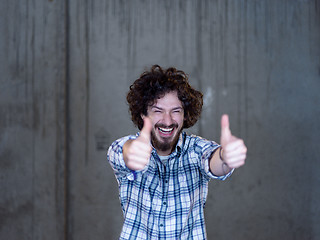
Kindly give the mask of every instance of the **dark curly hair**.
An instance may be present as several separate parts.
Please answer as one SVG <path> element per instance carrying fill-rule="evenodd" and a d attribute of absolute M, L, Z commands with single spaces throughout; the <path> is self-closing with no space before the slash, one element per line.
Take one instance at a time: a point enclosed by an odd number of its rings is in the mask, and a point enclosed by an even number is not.
<path fill-rule="evenodd" d="M 143 126 L 143 121 L 140 115 L 147 115 L 147 108 L 155 103 L 156 100 L 161 98 L 167 93 L 173 91 L 177 91 L 178 98 L 182 103 L 184 110 L 184 121 L 183 128 L 188 128 L 194 125 L 199 118 L 202 110 L 203 102 L 203 94 L 191 87 L 188 81 L 188 77 L 184 72 L 172 67 L 165 70 L 158 65 L 153 65 L 150 71 L 147 71 L 141 74 L 140 78 L 135 81 L 130 87 L 130 89 L 127 95 L 127 100 L 133 123 L 141 130 Z"/>

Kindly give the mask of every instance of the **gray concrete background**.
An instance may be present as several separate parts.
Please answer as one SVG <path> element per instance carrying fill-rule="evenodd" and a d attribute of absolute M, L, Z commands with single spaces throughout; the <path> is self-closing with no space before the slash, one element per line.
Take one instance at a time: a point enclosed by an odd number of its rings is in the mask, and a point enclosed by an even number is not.
<path fill-rule="evenodd" d="M 247 163 L 226 182 L 211 181 L 206 208 L 206 220 L 209 239 L 261 240 L 268 239 L 320 239 L 320 164 L 319 160 L 320 112 L 320 0 L 238 0 L 183 0 L 148 1 L 144 0 L 122 1 L 113 0 L 43 1 L 6 1 L 0 1 L 0 191 L 0 239 L 47 239 L 82 240 L 117 239 L 121 230 L 122 220 L 116 180 L 106 158 L 106 148 L 117 138 L 137 131 L 130 121 L 125 98 L 129 85 L 146 69 L 155 63 L 164 67 L 175 66 L 189 73 L 191 85 L 204 92 L 205 103 L 201 120 L 189 132 L 218 141 L 220 136 L 220 118 L 223 113 L 229 113 L 232 133 L 244 139 L 249 149 Z"/>

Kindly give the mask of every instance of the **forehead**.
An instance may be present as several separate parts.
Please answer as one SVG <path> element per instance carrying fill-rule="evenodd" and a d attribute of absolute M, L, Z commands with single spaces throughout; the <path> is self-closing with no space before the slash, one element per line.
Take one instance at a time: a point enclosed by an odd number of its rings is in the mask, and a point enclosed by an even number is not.
<path fill-rule="evenodd" d="M 183 108 L 182 103 L 179 99 L 176 91 L 172 91 L 167 93 L 162 97 L 156 100 L 152 106 L 151 104 L 151 107 L 168 108 L 175 108 L 179 107 Z"/>

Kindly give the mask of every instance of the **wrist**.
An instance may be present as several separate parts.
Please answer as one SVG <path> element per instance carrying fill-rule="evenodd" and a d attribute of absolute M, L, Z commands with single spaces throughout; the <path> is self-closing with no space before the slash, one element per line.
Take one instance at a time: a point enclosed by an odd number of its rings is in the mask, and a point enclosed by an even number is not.
<path fill-rule="evenodd" d="M 230 171 L 232 168 L 231 169 L 227 163 L 226 163 L 224 158 L 223 157 L 223 151 L 224 151 L 222 146 L 220 146 L 219 149 L 219 157 L 222 163 L 222 166 L 221 167 L 224 174 L 225 176 L 229 171 L 230 173 Z"/>
<path fill-rule="evenodd" d="M 219 157 L 222 162 L 225 163 L 223 156 L 223 151 L 224 151 L 222 146 L 220 146 L 219 149 Z"/>

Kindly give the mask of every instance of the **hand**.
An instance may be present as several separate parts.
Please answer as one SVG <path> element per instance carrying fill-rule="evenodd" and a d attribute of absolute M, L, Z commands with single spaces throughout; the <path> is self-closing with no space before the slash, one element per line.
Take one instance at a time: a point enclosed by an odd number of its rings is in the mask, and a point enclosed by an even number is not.
<path fill-rule="evenodd" d="M 232 135 L 229 126 L 229 119 L 228 115 L 223 115 L 221 119 L 221 139 L 220 143 L 222 147 L 223 150 L 222 155 L 223 161 L 231 168 L 237 168 L 243 165 L 244 165 L 246 157 L 247 149 L 245 145 L 243 140 L 236 137 Z"/>
<path fill-rule="evenodd" d="M 140 132 L 140 135 L 134 140 L 129 140 L 124 144 L 123 149 L 124 160 L 126 164 L 126 166 L 132 170 L 142 170 L 149 162 L 151 154 L 152 149 L 150 141 L 151 141 L 151 135 L 152 125 L 151 120 L 147 117 L 144 118 L 144 123 L 143 127 Z"/>

